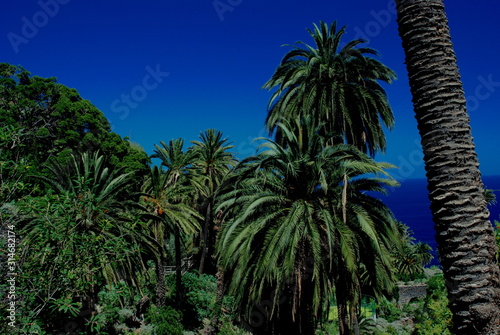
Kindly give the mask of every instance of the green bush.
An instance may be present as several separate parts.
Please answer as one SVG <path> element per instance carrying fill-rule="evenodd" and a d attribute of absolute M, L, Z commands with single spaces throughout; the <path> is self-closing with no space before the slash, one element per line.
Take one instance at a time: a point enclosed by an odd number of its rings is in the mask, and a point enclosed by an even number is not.
<path fill-rule="evenodd" d="M 243 335 L 250 334 L 245 330 L 233 324 L 233 318 L 227 315 L 223 314 L 220 318 L 220 324 L 219 331 L 216 335 Z"/>
<path fill-rule="evenodd" d="M 183 283 L 186 289 L 188 301 L 190 305 L 194 306 L 198 316 L 198 320 L 202 321 L 205 318 L 211 317 L 211 312 L 216 302 L 216 298 L 217 286 L 215 277 L 210 275 L 203 274 L 200 276 L 194 273 L 186 273 L 183 277 Z"/>
<path fill-rule="evenodd" d="M 422 309 L 415 309 L 415 334 L 434 334 L 438 335 L 447 334 L 451 334 L 452 318 L 452 314 L 447 305 L 448 303 L 445 280 L 442 273 L 439 273 L 429 279 L 427 289 L 427 295 Z"/>
<path fill-rule="evenodd" d="M 396 306 L 390 301 L 385 298 L 381 298 L 379 302 L 378 308 L 380 316 L 387 320 L 388 322 L 392 322 L 400 319 L 402 315 L 403 312 Z"/>
<path fill-rule="evenodd" d="M 189 272 L 183 275 L 182 282 L 185 291 L 186 299 L 181 306 L 178 306 L 183 315 L 183 324 L 186 329 L 193 330 L 202 326 L 204 319 L 210 319 L 212 316 L 216 302 L 216 297 L 217 287 L 216 280 L 214 276 L 204 274 L 200 275 Z M 175 273 L 166 277 L 166 284 L 170 289 L 169 304 L 173 304 L 175 302 L 171 299 L 175 296 Z"/>
<path fill-rule="evenodd" d="M 148 311 L 146 317 L 146 321 L 153 326 L 153 335 L 183 335 L 183 329 L 182 325 L 180 321 L 182 318 L 182 314 L 171 307 L 167 306 L 159 308 L 153 305 Z"/>

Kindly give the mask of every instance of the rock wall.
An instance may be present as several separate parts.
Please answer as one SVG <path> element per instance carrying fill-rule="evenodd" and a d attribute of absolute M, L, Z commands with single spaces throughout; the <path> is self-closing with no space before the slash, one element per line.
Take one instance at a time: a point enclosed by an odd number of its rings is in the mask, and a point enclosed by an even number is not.
<path fill-rule="evenodd" d="M 399 291 L 399 297 L 398 304 L 401 306 L 407 304 L 411 299 L 416 298 L 420 298 L 425 297 L 426 293 L 427 293 L 426 289 L 427 285 L 424 283 L 414 283 L 416 284 L 404 285 L 398 285 Z"/>

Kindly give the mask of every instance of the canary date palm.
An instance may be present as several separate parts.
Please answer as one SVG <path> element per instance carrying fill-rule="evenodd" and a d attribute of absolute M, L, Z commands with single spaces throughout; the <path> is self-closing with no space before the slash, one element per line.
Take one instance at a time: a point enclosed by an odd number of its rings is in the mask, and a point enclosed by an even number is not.
<path fill-rule="evenodd" d="M 221 234 L 218 241 L 218 258 L 229 279 L 228 292 L 237 299 L 242 312 L 248 316 L 255 312 L 264 313 L 265 323 L 259 326 L 251 317 L 247 319 L 255 334 L 311 334 L 328 309 L 330 296 L 335 288 L 340 313 L 342 334 L 348 333 L 353 315 L 347 311 L 347 303 L 357 304 L 360 297 L 360 262 L 369 263 L 370 276 L 379 291 L 390 290 L 392 265 L 388 246 L 397 241 L 395 223 L 390 210 L 377 200 L 363 191 L 381 191 L 385 183 L 393 186 L 396 182 L 388 178 L 379 178 L 374 175 L 385 175 L 389 164 L 377 163 L 350 145 L 325 145 L 326 140 L 322 138 L 308 120 L 279 123 L 283 136 L 283 144 L 268 140 L 262 146 L 263 150 L 259 155 L 246 159 L 234 171 L 239 177 L 232 190 L 226 194 L 218 208 L 223 211 Z M 362 176 L 373 172 L 373 177 Z M 261 306 L 260 311 L 253 306 Z"/>
<path fill-rule="evenodd" d="M 183 150 L 183 139 L 175 139 L 168 143 L 160 142 L 161 146 L 156 145 L 152 158 L 159 158 L 164 169 L 156 167 L 152 169 L 150 178 L 145 183 L 144 190 L 147 195 L 145 201 L 153 216 L 151 232 L 160 246 L 160 252 L 157 265 L 158 282 L 157 291 L 158 303 L 163 304 L 165 291 L 164 287 L 166 254 L 165 245 L 167 236 L 173 236 L 175 247 L 176 285 L 176 302 L 181 305 L 184 292 L 181 279 L 182 271 L 182 241 L 189 237 L 193 237 L 200 229 L 198 221 L 201 217 L 192 206 L 190 196 L 195 191 L 190 179 L 190 167 L 193 162 L 193 156 L 191 152 Z"/>
<path fill-rule="evenodd" d="M 222 132 L 214 129 L 209 129 L 199 134 L 199 141 L 192 141 L 193 146 L 189 150 L 194 154 L 193 167 L 193 180 L 197 193 L 197 204 L 199 212 L 203 215 L 203 228 L 201 231 L 200 241 L 199 274 L 205 273 L 216 274 L 216 269 L 215 260 L 213 256 L 216 237 L 214 230 L 215 226 L 214 217 L 214 204 L 218 195 L 222 191 L 224 179 L 236 164 L 235 155 L 229 151 L 235 146 L 230 144 L 227 138 L 223 138 Z"/>
<path fill-rule="evenodd" d="M 497 251 L 482 184 L 478 161 L 472 137 L 469 118 L 466 108 L 466 101 L 448 26 L 443 0 L 396 0 L 398 15 L 399 32 L 404 48 L 415 114 L 421 138 L 427 175 L 429 193 L 440 257 L 448 289 L 449 305 L 453 315 L 455 334 L 500 334 L 500 272 L 495 257 Z"/>
<path fill-rule="evenodd" d="M 308 30 L 315 43 L 315 47 L 298 41 L 285 56 L 264 88 L 271 90 L 275 90 L 270 100 L 266 126 L 271 132 L 276 131 L 278 141 L 281 135 L 278 125 L 282 120 L 289 120 L 299 116 L 310 116 L 315 126 L 322 124 L 322 132 L 331 138 L 332 143 L 344 142 L 353 145 L 362 151 L 374 155 L 376 151 L 385 151 L 386 144 L 383 126 L 390 128 L 394 125 L 394 117 L 385 91 L 379 82 L 391 83 L 396 77 L 395 73 L 375 58 L 377 52 L 373 49 L 359 46 L 366 41 L 358 39 L 350 41 L 342 47 L 341 39 L 347 29 L 344 27 L 337 31 L 336 23 L 329 25 L 321 21 L 319 25 L 314 25 L 314 31 Z"/>

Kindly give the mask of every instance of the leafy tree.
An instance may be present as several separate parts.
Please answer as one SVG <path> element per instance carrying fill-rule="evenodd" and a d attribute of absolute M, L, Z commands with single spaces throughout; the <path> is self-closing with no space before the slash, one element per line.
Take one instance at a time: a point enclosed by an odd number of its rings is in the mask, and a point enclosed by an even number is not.
<path fill-rule="evenodd" d="M 498 250 L 488 212 L 476 153 L 472 137 L 465 96 L 452 43 L 443 0 L 396 0 L 399 32 L 403 45 L 415 113 L 421 138 L 427 175 L 429 195 L 441 262 L 448 286 L 450 308 L 453 313 L 454 333 L 459 334 L 492 334 L 500 330 L 500 270 L 495 258 Z"/>
<path fill-rule="evenodd" d="M 118 134 L 111 132 L 110 125 L 103 113 L 88 101 L 82 98 L 75 89 L 71 89 L 61 84 L 57 83 L 55 78 L 44 78 L 33 76 L 23 68 L 0 62 L 0 123 L 4 131 L 8 130 L 11 135 L 8 151 L 2 151 L 2 160 L 11 160 L 17 162 L 23 160 L 35 166 L 39 166 L 47 161 L 48 157 L 55 157 L 63 164 L 71 160 L 71 153 L 77 153 L 89 151 L 99 151 L 108 158 L 110 164 L 119 168 L 123 168 L 128 172 L 135 171 L 138 178 L 148 172 L 148 158 L 145 152 L 136 148 L 127 141 L 123 140 Z"/>
<path fill-rule="evenodd" d="M 221 234 L 218 244 L 218 259 L 230 279 L 229 294 L 233 295 L 255 333 L 298 334 L 312 334 L 317 323 L 321 321 L 330 302 L 328 298 L 335 287 L 343 334 L 348 332 L 350 315 L 346 314 L 348 302 L 356 306 L 360 298 L 360 262 L 365 264 L 377 291 L 389 290 L 392 283 L 392 267 L 388 244 L 397 242 L 397 230 L 391 212 L 378 200 L 368 195 L 364 191 L 383 191 L 383 185 L 396 185 L 395 181 L 384 178 L 362 176 L 369 173 L 386 175 L 385 168 L 390 168 L 389 164 L 377 163 L 351 146 L 340 145 L 328 146 L 308 120 L 297 121 L 291 124 L 284 121 L 279 126 L 283 135 L 282 144 L 269 140 L 260 147 L 266 149 L 257 156 L 245 160 L 235 169 L 240 177 L 233 190 L 227 194 L 218 208 L 224 211 Z M 263 326 L 251 318 L 257 310 L 268 321 Z"/>
<path fill-rule="evenodd" d="M 354 40 L 341 47 L 341 39 L 345 32 L 345 26 L 337 32 L 335 23 L 329 25 L 321 21 L 319 26 L 314 25 L 314 31 L 308 30 L 315 43 L 315 47 L 298 41 L 285 56 L 269 81 L 263 87 L 267 89 L 276 89 L 270 100 L 266 126 L 270 131 L 276 131 L 278 142 L 282 135 L 278 125 L 283 120 L 289 120 L 297 116 L 311 116 L 314 126 L 323 125 L 322 132 L 336 143 L 340 141 L 352 144 L 359 149 L 372 155 L 379 150 L 384 151 L 386 145 L 382 124 L 390 128 L 394 125 L 394 118 L 386 94 L 379 81 L 390 83 L 396 77 L 393 71 L 371 56 L 378 54 L 374 49 L 358 46 L 366 41 Z"/>

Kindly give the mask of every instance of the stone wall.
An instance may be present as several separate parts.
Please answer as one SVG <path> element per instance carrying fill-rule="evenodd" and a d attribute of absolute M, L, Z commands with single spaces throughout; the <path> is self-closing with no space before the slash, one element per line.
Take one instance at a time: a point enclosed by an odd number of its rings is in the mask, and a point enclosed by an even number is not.
<path fill-rule="evenodd" d="M 424 283 L 415 283 L 413 284 L 408 284 L 410 285 L 402 284 L 398 285 L 399 291 L 399 297 L 398 304 L 401 306 L 407 304 L 411 299 L 416 298 L 420 298 L 425 297 L 426 293 L 427 293 L 426 289 L 427 285 Z"/>

